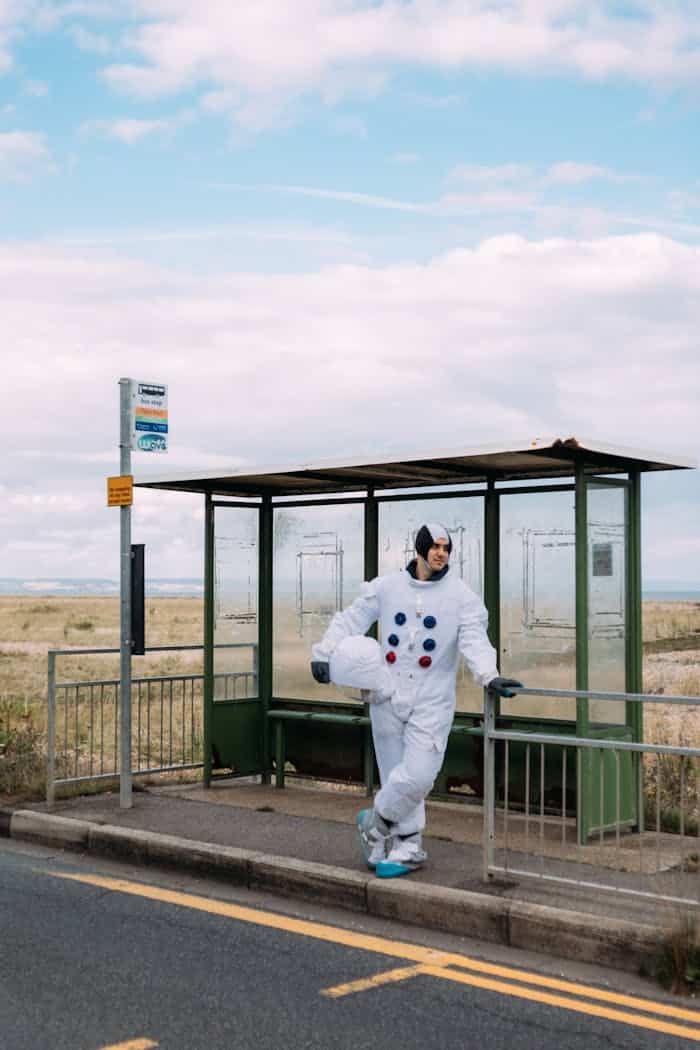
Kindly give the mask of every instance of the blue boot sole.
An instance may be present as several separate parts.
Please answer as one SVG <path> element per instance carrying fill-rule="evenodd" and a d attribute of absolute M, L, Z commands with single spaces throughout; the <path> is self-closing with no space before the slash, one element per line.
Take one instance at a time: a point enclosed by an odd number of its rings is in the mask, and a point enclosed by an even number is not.
<path fill-rule="evenodd" d="M 417 868 L 399 863 L 387 861 L 381 861 L 376 865 L 375 872 L 378 877 L 383 878 L 396 878 L 414 872 Z"/>

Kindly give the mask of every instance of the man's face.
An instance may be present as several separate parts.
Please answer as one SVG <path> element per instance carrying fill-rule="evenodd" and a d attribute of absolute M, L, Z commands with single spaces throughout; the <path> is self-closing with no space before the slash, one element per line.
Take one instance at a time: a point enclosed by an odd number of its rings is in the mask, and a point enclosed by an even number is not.
<path fill-rule="evenodd" d="M 447 540 L 439 539 L 429 548 L 427 555 L 427 563 L 432 572 L 441 571 L 448 562 L 449 556 L 449 543 Z"/>

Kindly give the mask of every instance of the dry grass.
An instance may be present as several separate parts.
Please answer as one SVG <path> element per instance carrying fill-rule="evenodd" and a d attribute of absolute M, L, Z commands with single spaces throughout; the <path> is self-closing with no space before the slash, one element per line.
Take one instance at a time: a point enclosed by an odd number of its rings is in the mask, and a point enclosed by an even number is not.
<path fill-rule="evenodd" d="M 45 752 L 46 724 L 47 659 L 48 649 L 86 649 L 119 647 L 119 598 L 0 597 L 0 604 L 0 793 L 37 795 L 42 789 L 44 761 L 36 755 Z M 58 774 L 69 773 L 74 754 L 81 768 L 99 769 L 99 749 L 110 763 L 116 752 L 116 711 L 113 692 L 98 714 L 83 702 L 79 705 L 76 747 L 71 736 L 69 757 L 57 754 Z M 146 601 L 147 645 L 152 646 L 202 643 L 203 600 L 194 598 L 159 598 Z M 85 681 L 119 678 L 119 655 L 76 655 L 59 658 L 57 672 L 59 681 Z M 133 676 L 190 674 L 202 671 L 202 653 L 198 652 L 163 653 L 133 658 Z M 155 719 L 161 713 L 157 704 L 153 724 L 150 718 L 135 730 L 134 747 L 145 755 L 152 743 L 143 739 L 151 728 L 159 744 L 161 733 Z M 57 741 L 62 740 L 62 725 L 57 725 Z M 175 741 L 175 754 L 181 754 L 180 741 Z M 168 748 L 176 733 L 168 734 Z"/>
<path fill-rule="evenodd" d="M 0 702 L 11 699 L 25 710 L 45 702 L 46 693 L 47 655 L 49 649 L 100 648 L 117 648 L 119 644 L 119 598 L 50 598 L 0 597 Z M 147 646 L 197 644 L 202 641 L 203 601 L 195 598 L 159 598 L 146 601 Z M 77 656 L 61 659 L 60 674 L 64 679 L 79 680 L 118 676 L 118 656 Z M 195 672 L 202 666 L 201 653 L 155 654 L 134 659 L 134 674 L 159 674 Z"/>
<path fill-rule="evenodd" d="M 658 640 L 684 638 L 694 635 L 698 636 L 700 645 L 700 603 L 692 601 L 645 601 L 642 606 L 643 612 L 643 638 L 645 643 L 652 643 Z"/>
<path fill-rule="evenodd" d="M 10 730 L 45 731 L 47 651 L 51 648 L 116 648 L 119 643 L 119 602 L 118 598 L 0 597 L 0 747 L 6 746 Z M 643 625 L 645 647 L 644 674 L 645 690 L 656 693 L 696 695 L 700 698 L 700 602 L 644 602 Z M 276 610 L 275 694 L 285 696 L 348 699 L 342 692 L 315 685 L 309 676 L 308 665 L 310 644 L 322 634 L 323 624 L 308 623 L 301 638 L 293 607 Z M 198 598 L 155 598 L 146 600 L 147 642 L 148 646 L 200 644 L 203 626 L 203 601 Z M 700 746 L 700 709 L 648 704 L 645 713 L 645 736 L 648 741 Z M 134 658 L 133 676 L 201 673 L 202 667 L 201 651 L 187 653 L 157 654 Z M 118 677 L 118 656 L 81 656 L 61 657 L 58 672 L 61 680 L 83 681 Z M 480 693 L 467 676 L 458 685 L 458 709 L 474 711 L 480 709 Z M 217 671 L 227 662 L 249 658 L 250 650 L 227 654 L 217 657 Z M 558 669 L 546 665 L 535 672 L 541 685 Z M 236 635 L 236 625 L 229 626 L 226 641 L 245 641 L 247 637 Z M 529 712 L 562 716 L 561 704 L 556 709 Z M 677 638 L 686 649 L 665 648 Z M 697 639 L 698 648 L 687 648 Z"/>
<path fill-rule="evenodd" d="M 645 644 L 644 671 L 644 689 L 650 693 L 673 695 L 700 696 L 700 602 L 643 602 L 643 636 Z M 661 704 L 646 704 L 645 709 L 645 736 L 647 740 L 683 746 L 700 747 L 700 708 L 672 706 Z M 695 648 L 654 650 L 656 641 L 678 640 L 688 644 L 695 637 Z"/>

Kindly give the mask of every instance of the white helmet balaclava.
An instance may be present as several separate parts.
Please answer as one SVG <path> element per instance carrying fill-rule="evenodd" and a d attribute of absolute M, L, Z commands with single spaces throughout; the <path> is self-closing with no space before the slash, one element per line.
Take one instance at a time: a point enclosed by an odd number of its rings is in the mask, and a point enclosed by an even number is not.
<path fill-rule="evenodd" d="M 438 540 L 443 539 L 448 541 L 448 553 L 452 552 L 452 541 L 448 531 L 444 526 L 439 523 L 432 522 L 422 525 L 416 534 L 415 541 L 415 550 L 423 559 L 427 560 L 427 556 L 430 549 Z"/>

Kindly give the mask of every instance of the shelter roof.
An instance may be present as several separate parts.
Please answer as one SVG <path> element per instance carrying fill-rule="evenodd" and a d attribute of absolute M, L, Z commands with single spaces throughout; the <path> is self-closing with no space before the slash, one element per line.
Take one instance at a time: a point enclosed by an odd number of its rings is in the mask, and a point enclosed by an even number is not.
<path fill-rule="evenodd" d="M 633 470 L 648 471 L 694 468 L 697 463 L 687 460 L 570 438 L 533 439 L 510 448 L 499 446 L 485 446 L 472 449 L 366 456 L 341 462 L 324 460 L 288 466 L 254 466 L 181 475 L 136 478 L 134 484 L 138 487 L 242 497 L 313 497 L 349 492 L 464 485 L 489 481 L 544 480 L 572 477 L 579 463 L 592 474 L 623 474 Z"/>

